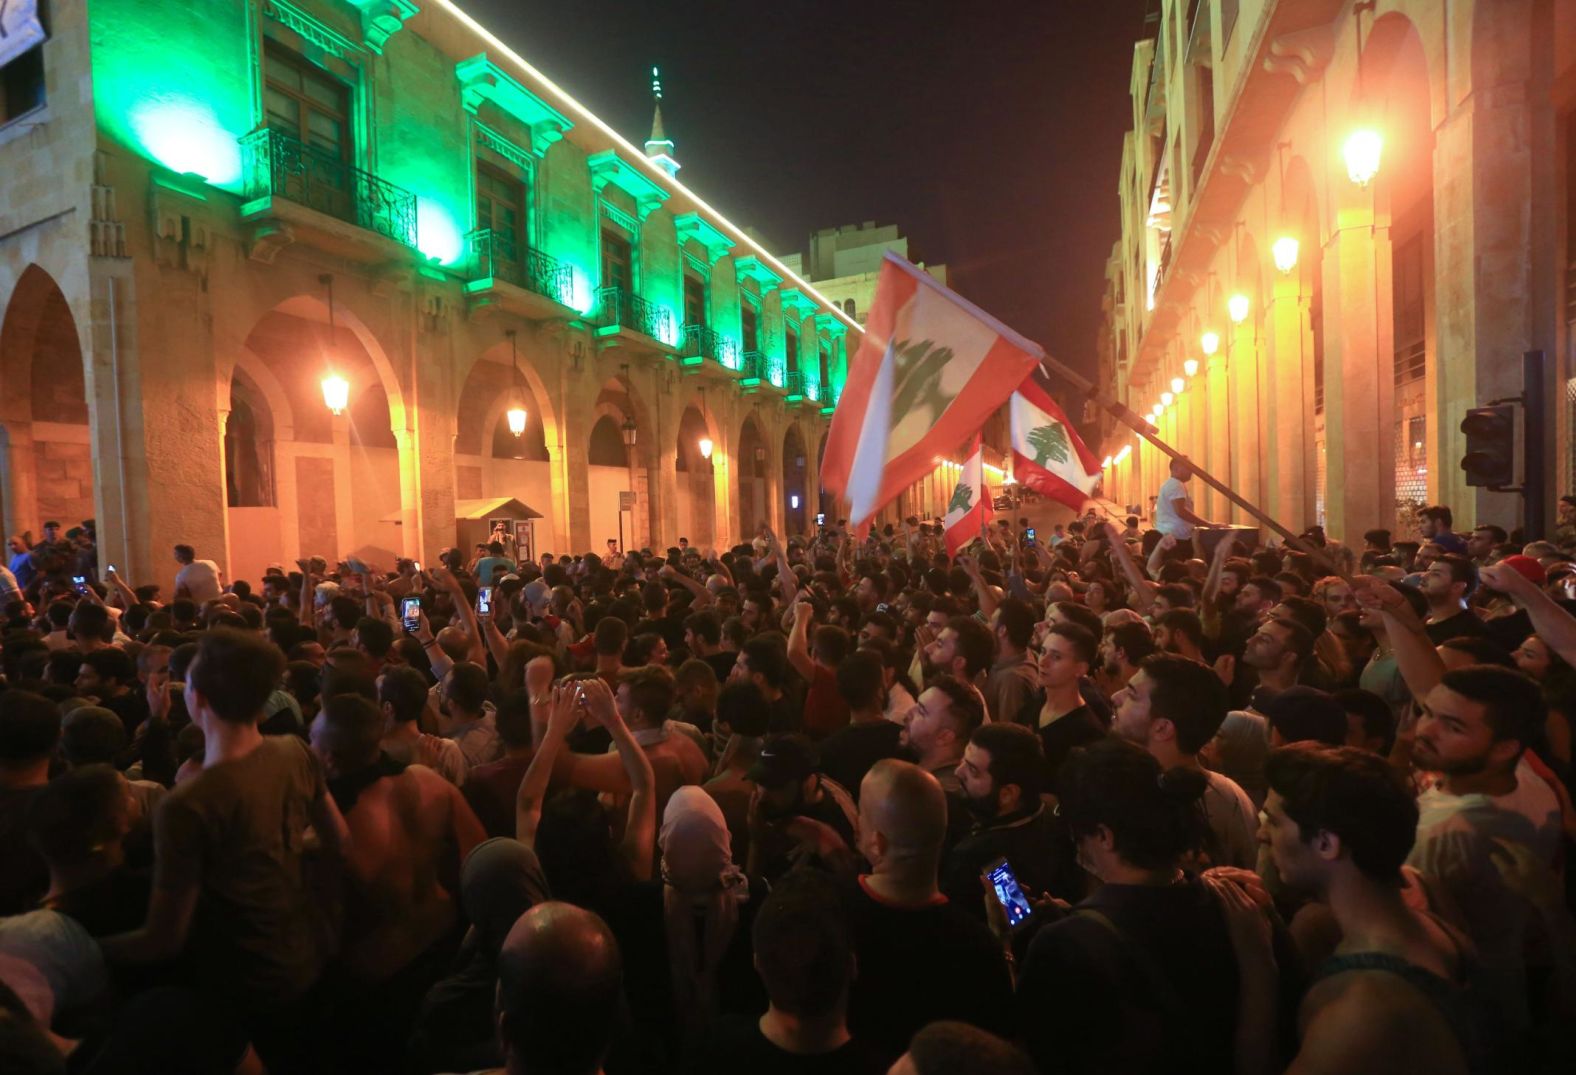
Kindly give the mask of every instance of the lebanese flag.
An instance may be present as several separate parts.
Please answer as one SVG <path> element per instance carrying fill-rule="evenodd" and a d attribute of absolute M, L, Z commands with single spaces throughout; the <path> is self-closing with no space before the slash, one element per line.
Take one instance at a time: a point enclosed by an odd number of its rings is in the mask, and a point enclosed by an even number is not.
<path fill-rule="evenodd" d="M 1076 510 L 1083 507 L 1103 473 L 1098 460 L 1089 450 L 1050 393 L 1048 379 L 1037 369 L 1012 394 L 1010 408 L 1011 435 L 1014 459 L 1014 476 L 1020 485 L 1033 489 Z"/>
<path fill-rule="evenodd" d="M 876 292 L 858 350 L 850 361 L 847 382 L 832 419 L 822 465 L 822 485 L 850 502 L 849 520 L 857 525 L 868 520 L 906 488 L 933 471 L 940 456 L 974 436 L 1041 359 L 1043 351 L 893 252 L 884 254 Z"/>
<path fill-rule="evenodd" d="M 962 468 L 948 504 L 944 520 L 944 535 L 948 556 L 953 557 L 972 540 L 981 536 L 993 515 L 991 499 L 985 485 L 982 443 L 977 438 L 973 453 Z"/>

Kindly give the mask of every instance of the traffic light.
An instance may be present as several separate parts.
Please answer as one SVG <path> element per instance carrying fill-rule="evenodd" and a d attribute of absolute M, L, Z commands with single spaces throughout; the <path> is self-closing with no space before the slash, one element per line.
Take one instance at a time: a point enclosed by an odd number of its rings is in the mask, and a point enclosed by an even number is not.
<path fill-rule="evenodd" d="M 1509 486 L 1514 482 L 1514 407 L 1507 405 L 1470 408 L 1459 425 L 1467 440 L 1467 451 L 1459 464 L 1466 473 L 1468 486 L 1491 487 Z"/>

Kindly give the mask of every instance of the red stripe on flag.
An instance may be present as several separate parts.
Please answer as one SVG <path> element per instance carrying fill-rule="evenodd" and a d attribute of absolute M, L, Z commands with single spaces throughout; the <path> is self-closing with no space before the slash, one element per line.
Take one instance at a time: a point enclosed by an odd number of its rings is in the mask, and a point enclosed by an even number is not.
<path fill-rule="evenodd" d="M 1019 452 L 1014 451 L 1014 476 L 1019 483 L 1068 506 L 1075 511 L 1080 510 L 1092 497 L 1061 477 L 1047 470 Z"/>
<path fill-rule="evenodd" d="M 821 480 L 823 487 L 840 496 L 844 494 L 869 403 L 871 391 L 900 311 L 914 296 L 919 283 L 900 267 L 883 259 L 875 299 L 869 311 L 864 333 L 849 365 L 847 378 L 829 429 L 822 462 Z"/>

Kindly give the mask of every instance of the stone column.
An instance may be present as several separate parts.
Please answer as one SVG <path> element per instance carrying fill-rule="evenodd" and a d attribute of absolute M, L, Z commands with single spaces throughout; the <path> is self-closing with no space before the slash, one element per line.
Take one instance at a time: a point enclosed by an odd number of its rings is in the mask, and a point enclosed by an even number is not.
<path fill-rule="evenodd" d="M 1230 398 L 1231 448 L 1233 463 L 1230 485 L 1241 498 L 1262 505 L 1261 486 L 1263 447 L 1261 436 L 1260 390 L 1259 385 L 1260 366 L 1253 322 L 1246 322 L 1223 333 Z M 1233 506 L 1231 516 L 1234 522 L 1246 525 L 1258 525 L 1241 507 Z"/>
<path fill-rule="evenodd" d="M 1371 208 L 1347 206 L 1339 211 L 1336 229 L 1328 242 L 1322 264 L 1324 277 L 1325 405 L 1327 456 L 1327 532 L 1341 541 L 1357 542 L 1366 528 L 1391 525 L 1394 515 L 1393 360 L 1389 350 L 1393 335 L 1388 220 L 1377 222 Z"/>
<path fill-rule="evenodd" d="M 1265 336 L 1267 344 L 1269 377 L 1264 387 L 1266 430 L 1267 501 L 1263 505 L 1271 516 L 1296 532 L 1312 522 L 1312 492 L 1305 467 L 1312 450 L 1311 429 L 1305 425 L 1305 362 L 1311 365 L 1311 355 L 1305 351 L 1306 302 L 1296 277 L 1278 275 L 1273 283 L 1271 297 L 1265 313 Z"/>
<path fill-rule="evenodd" d="M 1233 480 L 1233 455 L 1229 432 L 1229 385 L 1224 355 L 1218 353 L 1204 360 L 1205 368 L 1201 379 L 1205 384 L 1209 404 L 1208 427 L 1208 455 L 1210 472 L 1221 481 L 1231 487 Z M 1212 521 L 1223 522 L 1230 518 L 1231 506 L 1222 494 L 1212 489 L 1208 492 L 1209 516 Z"/>
<path fill-rule="evenodd" d="M 37 506 L 36 465 L 31 421 L 17 420 L 0 423 L 0 470 L 3 474 L 5 495 L 3 501 L 5 537 L 31 531 L 36 541 L 41 537 Z M 100 542 L 104 539 L 104 525 L 100 522 Z"/>
<path fill-rule="evenodd" d="M 1466 450 L 1459 424 L 1466 408 L 1522 392 L 1521 353 L 1528 349 L 1543 349 L 1550 375 L 1544 386 L 1550 433 L 1544 447 L 1551 484 L 1559 477 L 1554 444 L 1556 393 L 1560 234 L 1557 183 L 1556 123 L 1551 102 L 1554 38 L 1548 6 L 1531 0 L 1501 0 L 1492 5 L 1477 5 L 1477 15 L 1450 62 L 1458 74 L 1449 87 L 1448 115 L 1435 131 L 1433 171 L 1437 388 L 1430 419 L 1439 458 L 1436 474 L 1440 501 L 1454 506 L 1458 530 L 1484 520 L 1509 527 L 1517 521 L 1522 502 L 1513 494 L 1468 487 L 1458 461 Z"/>

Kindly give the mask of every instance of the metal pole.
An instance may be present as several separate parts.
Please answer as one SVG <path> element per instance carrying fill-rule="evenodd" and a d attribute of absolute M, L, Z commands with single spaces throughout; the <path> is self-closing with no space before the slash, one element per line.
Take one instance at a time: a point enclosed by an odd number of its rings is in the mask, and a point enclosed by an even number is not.
<path fill-rule="evenodd" d="M 1524 447 L 1523 476 L 1524 518 L 1528 541 L 1543 539 L 1546 532 L 1547 507 L 1545 439 L 1546 415 L 1544 385 L 1544 352 L 1540 350 L 1523 352 L 1523 435 Z"/>

